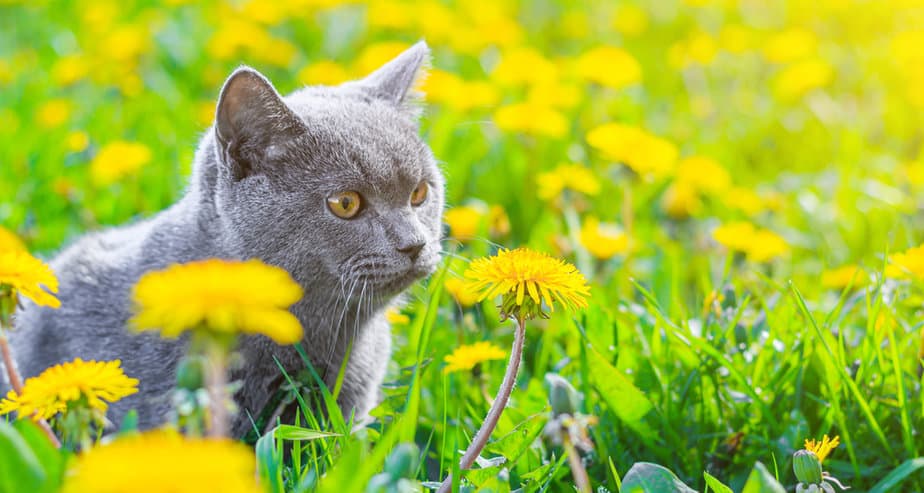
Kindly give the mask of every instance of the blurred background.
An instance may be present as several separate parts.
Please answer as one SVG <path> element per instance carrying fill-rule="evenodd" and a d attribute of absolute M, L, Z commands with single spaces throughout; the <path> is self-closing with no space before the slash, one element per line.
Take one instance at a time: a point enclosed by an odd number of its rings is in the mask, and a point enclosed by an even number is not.
<path fill-rule="evenodd" d="M 224 78 L 242 62 L 264 72 L 283 94 L 307 84 L 333 84 L 363 76 L 421 38 L 433 48 L 433 69 L 423 84 L 428 103 L 421 130 L 447 174 L 447 244 L 453 264 L 506 247 L 526 245 L 573 261 L 593 282 L 594 304 L 581 327 L 603 356 L 649 396 L 658 416 L 649 427 L 623 426 L 632 417 L 613 409 L 619 398 L 585 382 L 589 411 L 602 417 L 596 453 L 622 471 L 635 460 L 656 460 L 696 484 L 705 468 L 741 480 L 757 459 L 770 464 L 768 450 L 782 458 L 808 436 L 837 428 L 850 452 L 830 462 L 853 485 L 871 484 L 918 449 L 912 430 L 922 422 L 918 352 L 924 251 L 906 250 L 924 241 L 924 2 L 917 0 L 830 0 L 422 1 L 253 0 L 227 3 L 171 1 L 21 2 L 0 1 L 0 224 L 20 236 L 33 251 L 49 255 L 81 233 L 153 214 L 182 194 L 197 141 L 213 120 L 215 101 Z M 450 275 L 431 347 L 435 361 L 466 340 L 509 337 L 508 327 L 498 333 L 492 306 L 474 307 Z M 533 389 L 547 370 L 572 372 L 581 344 L 570 318 L 552 317 L 528 349 L 523 388 Z M 439 434 L 446 382 L 436 374 L 424 387 L 438 401 L 421 414 Z M 829 332 L 812 332 L 786 281 L 792 280 Z M 477 420 L 487 405 L 477 389 L 462 389 L 458 396 L 472 401 L 458 412 Z M 837 381 L 834 366 L 850 368 L 865 399 L 862 404 Z M 414 362 L 413 353 L 399 328 L 397 364 Z M 543 400 L 523 389 L 521 410 L 542 409 Z M 837 358 L 817 348 L 824 337 L 836 345 Z M 605 460 L 590 467 L 595 477 L 609 477 Z M 425 294 L 421 288 L 405 313 L 413 315 Z M 500 366 L 480 378 L 499 381 Z"/>

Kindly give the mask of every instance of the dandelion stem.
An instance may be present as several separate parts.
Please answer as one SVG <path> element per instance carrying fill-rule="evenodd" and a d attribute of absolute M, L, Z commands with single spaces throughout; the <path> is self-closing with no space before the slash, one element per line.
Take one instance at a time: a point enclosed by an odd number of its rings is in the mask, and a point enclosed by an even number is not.
<path fill-rule="evenodd" d="M 572 473 L 577 489 L 580 493 L 592 493 L 590 482 L 587 472 L 583 465 L 580 455 L 567 435 L 563 441 L 563 447 L 567 455 Z"/>
<path fill-rule="evenodd" d="M 213 344 L 210 349 L 206 366 L 206 387 L 209 395 L 210 409 L 210 419 L 208 435 L 212 437 L 227 437 L 229 430 L 229 420 L 226 391 L 227 387 L 226 370 L 226 351 L 218 344 Z"/>
<path fill-rule="evenodd" d="M 0 325 L 0 353 L 2 353 L 3 364 L 6 370 L 11 387 L 16 394 L 21 394 L 23 386 L 22 379 L 18 371 L 9 346 L 7 337 L 4 329 Z M 43 419 L 35 421 L 56 448 L 60 448 L 61 444 L 59 440 L 52 430 L 47 421 Z"/>
<path fill-rule="evenodd" d="M 522 357 L 522 352 L 525 340 L 525 317 L 518 317 L 512 349 L 503 381 L 496 397 L 486 417 L 471 443 L 460 460 L 460 470 L 469 469 L 486 445 L 490 436 L 498 423 L 499 418 L 506 406 L 515 383 Z M 452 478 L 451 474 L 443 481 L 437 493 L 449 493 L 452 483 Z"/>

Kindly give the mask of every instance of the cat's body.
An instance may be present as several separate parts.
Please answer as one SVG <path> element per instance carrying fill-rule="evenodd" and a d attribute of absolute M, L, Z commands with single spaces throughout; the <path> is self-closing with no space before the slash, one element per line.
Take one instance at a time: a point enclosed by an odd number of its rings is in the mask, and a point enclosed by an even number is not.
<path fill-rule="evenodd" d="M 53 310 L 28 304 L 17 315 L 11 341 L 24 378 L 36 375 L 46 367 L 76 358 L 103 360 L 121 359 L 127 375 L 140 379 L 140 392 L 112 405 L 109 415 L 117 424 L 128 409 L 137 408 L 141 428 L 163 424 L 170 409 L 169 392 L 175 385 L 177 363 L 185 352 L 185 339 L 161 339 L 156 333 L 134 334 L 125 329 L 131 313 L 130 290 L 143 273 L 205 258 L 240 259 L 255 258 L 285 268 L 304 289 L 304 298 L 291 308 L 304 327 L 303 349 L 331 388 L 346 354 L 350 349 L 339 403 L 344 413 L 363 415 L 374 406 L 390 355 L 390 329 L 383 316 L 384 307 L 412 283 L 432 272 L 438 262 L 443 180 L 428 147 L 418 138 L 417 116 L 412 104 L 413 84 L 429 55 L 426 46 L 420 42 L 368 78 L 336 87 L 308 87 L 282 99 L 262 76 L 246 68 L 233 73 L 222 91 L 215 126 L 204 136 L 197 152 L 191 182 L 184 197 L 167 210 L 144 222 L 85 236 L 50 262 L 60 281 L 61 309 Z M 294 347 L 280 347 L 263 336 L 248 336 L 238 345 L 242 362 L 230 377 L 243 383 L 235 399 L 241 409 L 232 430 L 238 436 L 250 428 L 249 415 L 259 414 L 277 389 L 281 374 L 274 358 L 292 375 L 305 367 Z M 349 220 L 336 216 L 327 200 L 346 190 L 362 196 L 362 210 Z M 409 197 L 425 185 L 429 193 L 422 204 L 409 204 Z"/>

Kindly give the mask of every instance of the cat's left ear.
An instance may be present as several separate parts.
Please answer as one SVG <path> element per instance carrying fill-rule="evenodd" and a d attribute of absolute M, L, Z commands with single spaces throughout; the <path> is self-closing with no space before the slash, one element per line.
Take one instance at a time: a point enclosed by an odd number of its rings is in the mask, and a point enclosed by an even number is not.
<path fill-rule="evenodd" d="M 365 78 L 358 82 L 359 86 L 374 97 L 384 100 L 399 107 L 404 111 L 416 118 L 420 113 L 423 94 L 419 89 L 419 85 L 425 77 L 430 66 L 430 50 L 426 43 L 421 40 L 409 48 Z"/>

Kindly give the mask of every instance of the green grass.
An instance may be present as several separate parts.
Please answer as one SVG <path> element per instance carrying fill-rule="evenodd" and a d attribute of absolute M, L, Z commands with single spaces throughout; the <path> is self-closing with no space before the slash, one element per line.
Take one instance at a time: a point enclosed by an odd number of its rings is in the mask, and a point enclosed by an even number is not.
<path fill-rule="evenodd" d="M 366 6 L 306 7 L 258 29 L 292 44 L 294 55 L 281 64 L 246 48 L 221 58 L 208 51 L 213 36 L 234 15 L 231 7 L 100 2 L 95 8 L 54 1 L 0 6 L 0 224 L 21 236 L 32 251 L 48 256 L 84 232 L 148 216 L 170 204 L 182 192 L 197 141 L 224 76 L 241 62 L 260 68 L 284 93 L 300 86 L 299 71 L 317 60 L 332 59 L 352 72 L 364 49 L 380 41 L 429 39 L 436 68 L 495 86 L 500 103 L 461 112 L 435 101 L 422 121 L 422 132 L 446 172 L 448 205 L 500 205 L 509 217 L 510 231 L 494 235 L 483 220 L 476 239 L 463 242 L 449 234 L 447 260 L 478 258 L 503 247 L 529 246 L 574 262 L 593 284 L 589 309 L 530 322 L 518 385 L 483 457 L 505 457 L 506 463 L 461 473 L 469 483 L 488 490 L 571 491 L 571 473 L 560 449 L 540 436 L 549 411 L 543 377 L 558 372 L 584 394 L 583 412 L 598 418 L 585 461 L 594 486 L 616 491 L 635 462 L 658 463 L 701 492 L 711 476 L 740 492 L 758 462 L 792 490 L 791 456 L 806 438 L 840 435 L 842 444 L 823 465 L 854 491 L 919 491 L 924 489 L 919 435 L 924 425 L 924 399 L 921 394 L 922 278 L 897 279 L 883 275 L 890 255 L 923 243 L 924 179 L 903 166 L 922 157 L 922 107 L 914 100 L 915 60 L 896 56 L 896 39 L 924 20 L 924 8 L 909 2 L 859 2 L 841 10 L 832 2 L 746 2 L 696 7 L 677 2 L 589 2 L 578 9 L 569 2 L 546 0 L 506 6 L 507 16 L 524 29 L 521 43 L 567 65 L 587 49 L 604 43 L 625 48 L 642 65 L 642 82 L 615 90 L 564 75 L 579 88 L 579 102 L 563 112 L 569 128 L 560 138 L 499 130 L 491 118 L 497 106 L 524 100 L 529 90 L 496 84 L 490 71 L 506 51 L 488 45 L 478 57 L 454 47 L 432 10 L 417 5 L 403 14 L 413 19 L 398 29 L 371 25 Z M 504 364 L 490 361 L 472 373 L 442 373 L 443 358 L 459 345 L 488 339 L 506 348 L 512 340 L 513 324 L 500 322 L 493 301 L 462 309 L 442 284 L 465 268 L 459 260 L 414 288 L 403 311 L 411 321 L 394 327 L 395 353 L 374 425 L 352 434 L 350 420 L 318 418 L 309 410 L 332 405 L 333 388 L 316 403 L 302 402 L 297 429 L 282 427 L 255 448 L 267 491 L 362 491 L 373 477 L 390 471 L 386 460 L 399 444 L 415 444 L 419 460 L 409 479 L 439 482 L 454 466 L 477 429 L 502 378 Z M 714 157 L 728 172 L 734 185 L 763 195 L 765 208 L 749 214 L 727 194 L 703 194 L 701 206 L 686 217 L 672 216 L 662 205 L 675 174 L 644 180 L 586 143 L 586 132 L 607 121 L 636 125 L 674 142 L 681 156 Z M 833 68 L 831 82 L 790 100 L 773 91 L 775 77 L 794 62 L 770 63 L 760 53 L 772 37 L 797 25 L 819 34 L 816 54 Z M 716 225 L 743 219 L 782 235 L 790 249 L 769 262 L 754 262 L 715 243 L 711 234 Z M 98 186 L 90 179 L 89 164 L 104 145 L 118 139 L 139 142 L 151 149 L 151 161 L 112 185 Z M 565 161 L 588 165 L 602 185 L 598 195 L 567 194 L 557 205 L 537 197 L 537 177 Z M 620 226 L 632 240 L 632 250 L 599 261 L 578 241 L 581 224 L 591 215 Z M 669 63 L 671 48 L 694 32 L 710 32 L 719 47 L 713 61 L 681 67 Z M 89 75 L 71 84 L 55 83 L 56 59 L 76 52 L 87 55 Z M 857 263 L 872 280 L 855 279 L 847 288 L 824 287 L 823 271 Z M 124 60 L 108 35 L 125 26 L 141 29 L 144 47 Z M 728 25 L 745 25 L 756 39 L 743 54 L 729 53 L 719 33 Z M 627 14 L 635 5 L 648 15 L 648 26 L 637 36 L 616 30 L 613 19 Z M 43 104 L 58 97 L 72 106 L 61 124 L 43 125 L 37 115 Z M 459 32 L 488 14 L 458 4 L 444 4 Z M 85 131 L 90 145 L 74 152 L 67 147 L 70 132 Z M 723 294 L 719 310 L 703 308 L 711 292 Z M 404 448 L 394 457 L 414 455 Z"/>

